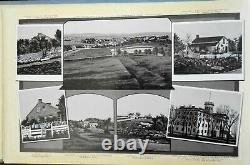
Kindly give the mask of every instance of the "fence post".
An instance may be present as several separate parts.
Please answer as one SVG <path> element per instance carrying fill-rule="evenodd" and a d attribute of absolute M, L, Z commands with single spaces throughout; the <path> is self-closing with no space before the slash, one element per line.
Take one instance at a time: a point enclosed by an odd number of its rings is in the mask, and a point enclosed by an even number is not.
<path fill-rule="evenodd" d="M 53 139 L 53 126 L 51 122 L 51 133 Z"/>
<path fill-rule="evenodd" d="M 32 131 L 30 126 L 29 129 L 29 139 L 32 135 Z"/>

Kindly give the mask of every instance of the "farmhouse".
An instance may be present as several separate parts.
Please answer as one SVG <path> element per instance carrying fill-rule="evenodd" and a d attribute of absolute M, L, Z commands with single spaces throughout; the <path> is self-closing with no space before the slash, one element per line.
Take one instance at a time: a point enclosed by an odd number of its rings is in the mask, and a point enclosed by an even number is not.
<path fill-rule="evenodd" d="M 224 36 L 205 37 L 200 37 L 199 35 L 196 35 L 196 37 L 189 46 L 188 48 L 194 52 L 194 53 L 205 54 L 210 53 L 214 54 L 221 53 L 227 53 L 228 51 L 228 45 L 229 43 L 226 37 Z"/>
<path fill-rule="evenodd" d="M 170 115 L 172 115 L 172 120 L 170 126 L 170 133 L 176 135 L 183 136 L 183 135 L 196 137 L 199 136 L 206 137 L 219 138 L 226 139 L 228 134 L 228 132 L 226 129 L 226 124 L 229 120 L 228 116 L 224 114 L 214 113 L 213 112 L 214 103 L 210 101 L 206 101 L 204 104 L 205 108 L 200 108 L 193 106 L 180 106 L 180 107 L 173 110 L 174 112 Z"/>
<path fill-rule="evenodd" d="M 38 99 L 38 101 L 36 105 L 35 106 L 26 117 L 29 120 L 27 121 L 31 121 L 33 119 L 37 120 L 35 121 L 40 121 L 41 119 L 45 120 L 52 119 L 61 120 L 60 110 L 52 106 L 51 103 L 45 103 L 41 100 L 43 99 Z"/>

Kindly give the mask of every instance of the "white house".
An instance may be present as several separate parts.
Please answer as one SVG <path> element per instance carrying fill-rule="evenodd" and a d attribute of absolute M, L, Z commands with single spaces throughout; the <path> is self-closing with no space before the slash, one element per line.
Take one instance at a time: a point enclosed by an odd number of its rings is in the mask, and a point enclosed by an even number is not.
<path fill-rule="evenodd" d="M 225 36 L 221 36 L 205 37 L 201 37 L 198 35 L 196 35 L 196 37 L 189 46 L 190 50 L 193 52 L 202 54 L 217 53 L 227 53 L 229 48 L 228 49 L 228 44 L 229 44 L 228 40 Z M 187 54 L 189 53 L 188 51 Z"/>

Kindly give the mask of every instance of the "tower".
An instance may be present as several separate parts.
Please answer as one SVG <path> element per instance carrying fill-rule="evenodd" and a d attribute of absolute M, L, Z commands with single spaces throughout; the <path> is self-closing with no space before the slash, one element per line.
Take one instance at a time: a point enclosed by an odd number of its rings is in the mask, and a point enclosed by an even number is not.
<path fill-rule="evenodd" d="M 204 103 L 205 108 L 205 112 L 209 113 L 210 114 L 214 113 L 213 112 L 214 103 L 211 101 L 211 92 L 210 90 L 209 96 L 209 100 Z"/>

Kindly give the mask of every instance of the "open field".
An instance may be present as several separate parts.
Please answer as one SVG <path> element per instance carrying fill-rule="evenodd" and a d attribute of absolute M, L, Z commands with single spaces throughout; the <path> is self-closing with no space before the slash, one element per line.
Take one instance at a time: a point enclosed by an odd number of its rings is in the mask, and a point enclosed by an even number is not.
<path fill-rule="evenodd" d="M 162 56 L 162 57 L 153 55 L 133 56 L 135 55 L 119 56 L 107 56 L 110 49 L 104 48 L 100 48 L 98 49 L 86 49 L 76 52 L 78 53 L 73 55 L 67 56 L 64 60 L 64 88 L 67 89 L 169 89 L 172 87 L 171 78 L 171 58 L 167 56 Z"/>
<path fill-rule="evenodd" d="M 108 48 L 95 48 L 97 49 L 91 48 L 93 49 L 84 49 L 74 52 L 71 53 L 70 56 L 68 56 L 64 57 L 64 60 L 74 60 L 87 58 L 91 57 L 95 58 L 96 57 L 100 57 L 104 56 L 111 55 L 110 49 Z"/>
<path fill-rule="evenodd" d="M 83 151 L 87 152 L 92 151 L 103 151 L 101 144 L 103 139 L 108 138 L 112 140 L 113 139 L 113 135 L 111 134 L 104 134 L 102 130 L 100 129 L 95 128 L 94 130 L 90 129 L 92 130 L 87 131 L 83 129 L 77 128 L 72 128 L 70 135 L 70 139 L 67 139 L 63 141 L 63 149 L 66 151 Z"/>

